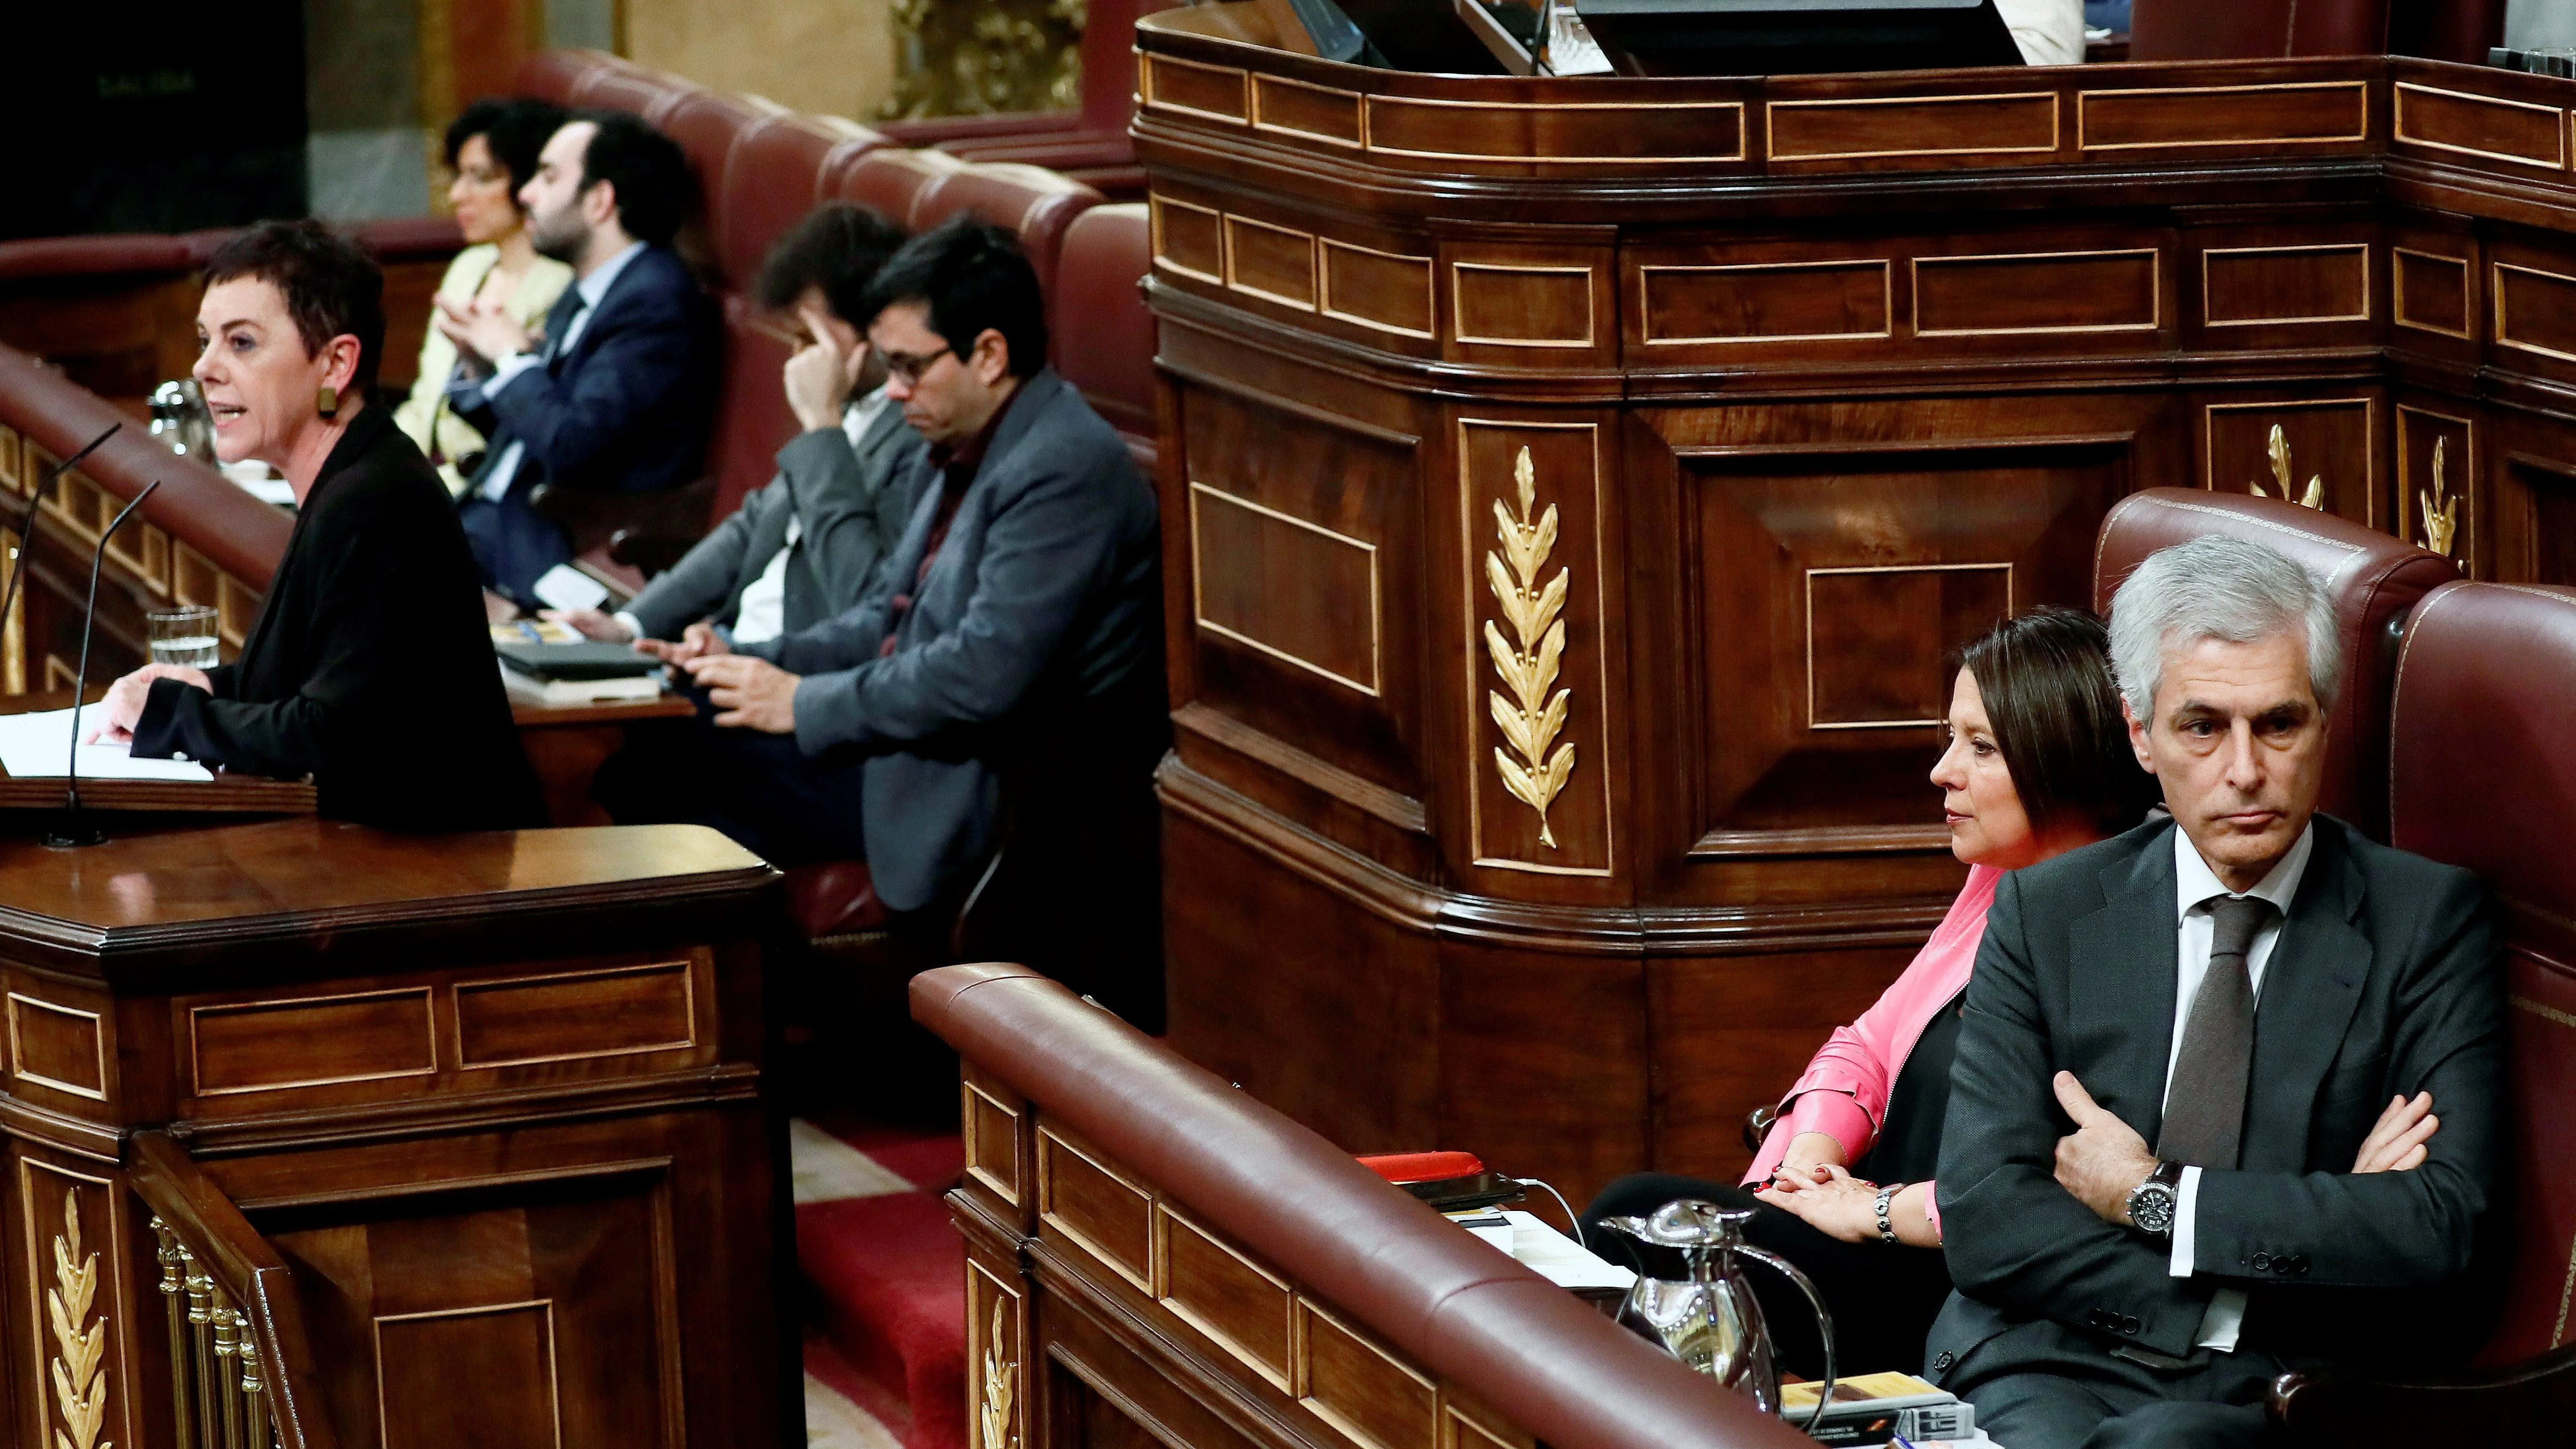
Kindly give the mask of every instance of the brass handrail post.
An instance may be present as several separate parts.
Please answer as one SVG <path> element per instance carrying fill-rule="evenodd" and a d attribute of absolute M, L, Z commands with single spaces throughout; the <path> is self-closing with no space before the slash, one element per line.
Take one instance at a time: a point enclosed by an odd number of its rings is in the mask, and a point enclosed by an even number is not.
<path fill-rule="evenodd" d="M 237 1353 L 236 1329 L 240 1317 L 219 1294 L 213 1312 L 215 1368 L 214 1388 L 221 1412 L 222 1438 L 226 1449 L 242 1449 L 241 1414 L 233 1361 Z"/>
<path fill-rule="evenodd" d="M 211 1442 L 218 1422 L 211 1335 L 213 1281 L 198 1262 L 193 1251 L 182 1241 L 178 1246 L 189 1303 L 188 1315 L 193 1387 L 197 1402 L 197 1424 L 200 1432 L 197 1444 Z"/>
<path fill-rule="evenodd" d="M 273 1441 L 270 1433 L 255 1324 L 244 1314 L 238 1341 L 241 1372 L 240 1384 L 246 1429 L 245 1440 L 251 1449 L 272 1449 Z"/>
<path fill-rule="evenodd" d="M 181 1449 L 193 1449 L 197 1442 L 190 1407 L 190 1371 L 188 1355 L 186 1313 L 179 1296 L 185 1287 L 181 1272 L 181 1248 L 165 1220 L 155 1214 L 149 1223 L 157 1241 L 157 1255 L 162 1271 L 158 1287 L 164 1299 L 170 1344 L 171 1397 L 176 1429 L 175 1444 Z"/>

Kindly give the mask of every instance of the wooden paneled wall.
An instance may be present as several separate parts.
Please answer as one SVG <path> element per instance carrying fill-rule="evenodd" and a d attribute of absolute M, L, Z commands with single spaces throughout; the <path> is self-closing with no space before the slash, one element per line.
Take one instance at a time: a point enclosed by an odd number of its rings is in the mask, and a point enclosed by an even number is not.
<path fill-rule="evenodd" d="M 2008 611 L 2088 600 L 2095 529 L 2118 496 L 2156 484 L 2283 494 L 2446 553 L 2482 579 L 2576 581 L 2576 83 L 2436 63 L 2369 58 L 1758 80 L 1484 80 L 1359 70 L 1264 48 L 1254 7 L 1220 4 L 1143 21 L 1138 151 L 1151 169 L 1175 754 L 1163 777 L 1173 1042 L 1354 1150 L 1459 1146 L 1582 1195 L 1622 1170 L 1734 1171 L 1741 1120 L 1900 970 L 1959 882 L 1930 784 L 1948 653 Z"/>

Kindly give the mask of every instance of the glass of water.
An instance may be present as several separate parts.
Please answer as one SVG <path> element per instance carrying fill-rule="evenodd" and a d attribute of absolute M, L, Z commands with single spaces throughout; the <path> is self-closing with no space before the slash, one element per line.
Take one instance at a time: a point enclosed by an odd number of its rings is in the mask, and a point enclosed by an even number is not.
<path fill-rule="evenodd" d="M 219 662 L 219 643 L 216 609 L 202 605 L 184 605 L 146 613 L 150 656 L 152 663 L 201 669 L 214 668 Z"/>

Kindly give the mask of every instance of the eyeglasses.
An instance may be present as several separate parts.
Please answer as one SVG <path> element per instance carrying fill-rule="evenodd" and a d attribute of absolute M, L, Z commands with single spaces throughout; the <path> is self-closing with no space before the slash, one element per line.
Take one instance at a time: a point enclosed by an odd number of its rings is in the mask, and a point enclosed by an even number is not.
<path fill-rule="evenodd" d="M 935 351 L 917 356 L 898 352 L 884 351 L 879 353 L 891 377 L 909 387 L 917 385 L 928 370 L 942 358 L 952 354 L 953 348 L 944 346 Z"/>

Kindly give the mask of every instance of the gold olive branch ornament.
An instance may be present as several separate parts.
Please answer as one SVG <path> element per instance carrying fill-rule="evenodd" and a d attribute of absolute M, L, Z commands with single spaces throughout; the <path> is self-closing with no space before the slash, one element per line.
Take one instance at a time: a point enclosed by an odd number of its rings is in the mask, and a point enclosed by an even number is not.
<path fill-rule="evenodd" d="M 2431 486 L 2429 492 L 2419 492 L 2419 502 L 2427 548 L 2446 558 L 2451 558 L 2456 537 L 2459 497 L 2446 492 L 2444 476 L 2446 439 L 2437 436 L 2431 460 Z"/>
<path fill-rule="evenodd" d="M 2293 472 L 2290 451 L 2281 425 L 2276 423 L 2270 429 L 2267 449 L 2272 473 L 2281 498 L 2291 500 Z M 2314 474 L 2309 481 L 2304 496 L 2296 500 L 2301 506 L 2322 511 L 2322 476 Z M 2251 484 L 2253 494 L 2258 497 L 2270 497 L 2259 480 Z"/>
<path fill-rule="evenodd" d="M 1517 517 L 1499 498 L 1492 503 L 1501 550 L 1485 554 L 1487 584 L 1514 637 L 1508 640 L 1495 620 L 1485 622 L 1484 637 L 1494 668 L 1511 695 L 1489 690 L 1489 710 L 1511 750 L 1495 747 L 1497 768 L 1509 793 L 1539 813 L 1541 843 L 1556 849 L 1547 811 L 1574 771 L 1577 752 L 1571 742 L 1551 748 L 1566 721 L 1570 698 L 1568 689 L 1548 694 L 1559 675 L 1566 633 L 1562 617 L 1571 571 L 1561 568 L 1542 586 L 1538 579 L 1559 537 L 1559 513 L 1554 504 L 1537 514 L 1531 453 L 1523 447 L 1513 466 L 1519 505 Z"/>
<path fill-rule="evenodd" d="M 83 1254 L 76 1190 L 66 1189 L 63 1232 L 52 1241 L 56 1285 L 45 1293 L 51 1329 L 58 1351 L 50 1364 L 52 1386 L 69 1437 L 59 1428 L 53 1434 L 54 1449 L 114 1449 L 98 1443 L 108 1386 L 102 1363 L 106 1320 L 103 1316 L 93 1325 L 88 1320 L 97 1287 L 97 1254 Z"/>
<path fill-rule="evenodd" d="M 1007 1300 L 996 1296 L 984 1365 L 984 1400 L 978 1411 L 982 1449 L 1009 1449 L 1012 1433 L 1010 1416 L 1013 1400 L 1013 1376 L 1017 1367 L 1016 1361 L 1004 1361 L 1001 1356 Z"/>

